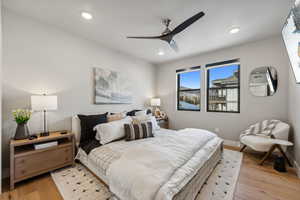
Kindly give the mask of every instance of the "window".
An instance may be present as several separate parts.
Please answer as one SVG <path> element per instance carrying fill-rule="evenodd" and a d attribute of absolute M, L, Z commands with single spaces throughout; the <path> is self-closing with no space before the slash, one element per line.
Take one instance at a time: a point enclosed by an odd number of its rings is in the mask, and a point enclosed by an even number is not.
<path fill-rule="evenodd" d="M 200 67 L 194 67 L 189 70 L 190 71 L 182 70 L 177 70 L 177 110 L 196 111 L 200 111 L 201 103 L 201 92 L 200 88 L 201 82 L 201 76 Z"/>
<path fill-rule="evenodd" d="M 226 61 L 223 62 L 206 65 L 207 69 L 207 112 L 223 112 L 240 113 L 240 68 L 239 59 L 234 60 Z"/>

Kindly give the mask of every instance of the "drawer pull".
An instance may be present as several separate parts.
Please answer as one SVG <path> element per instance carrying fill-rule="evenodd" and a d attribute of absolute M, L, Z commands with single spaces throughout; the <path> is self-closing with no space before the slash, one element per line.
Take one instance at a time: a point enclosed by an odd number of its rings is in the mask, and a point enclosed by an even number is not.
<path fill-rule="evenodd" d="M 25 162 L 25 160 L 23 159 L 19 161 L 21 162 L 19 163 L 24 164 Z"/>
<path fill-rule="evenodd" d="M 21 170 L 21 174 L 25 174 L 26 172 L 26 170 Z"/>

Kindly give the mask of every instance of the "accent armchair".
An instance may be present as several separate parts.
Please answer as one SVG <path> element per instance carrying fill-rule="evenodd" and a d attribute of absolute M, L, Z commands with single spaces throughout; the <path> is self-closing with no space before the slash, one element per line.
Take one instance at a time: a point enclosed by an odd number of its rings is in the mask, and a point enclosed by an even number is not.
<path fill-rule="evenodd" d="M 293 166 L 292 165 L 285 153 L 286 150 L 288 146 L 292 146 L 294 144 L 290 142 L 289 143 L 288 139 L 290 127 L 289 125 L 283 122 L 279 122 L 273 130 L 271 136 L 259 135 L 247 135 L 240 138 L 240 141 L 243 146 L 240 150 L 241 153 L 246 147 L 249 147 L 254 150 L 260 152 L 265 152 L 265 154 L 259 164 L 262 165 L 269 156 L 276 150 L 280 151 L 280 152 L 286 160 L 288 162 L 289 166 Z"/>

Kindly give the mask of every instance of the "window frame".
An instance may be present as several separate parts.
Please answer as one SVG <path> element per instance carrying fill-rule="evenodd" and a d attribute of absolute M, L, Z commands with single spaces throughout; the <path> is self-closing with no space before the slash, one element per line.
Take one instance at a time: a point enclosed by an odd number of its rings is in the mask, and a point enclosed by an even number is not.
<path fill-rule="evenodd" d="M 234 113 L 239 114 L 240 112 L 240 100 L 241 100 L 240 96 L 241 92 L 240 93 L 241 74 L 240 59 L 234 59 L 230 60 L 219 62 L 208 64 L 206 66 L 206 110 L 207 112 L 224 113 Z M 210 110 L 209 107 L 209 93 L 210 85 L 209 86 L 210 79 L 210 74 L 209 69 L 221 67 L 225 67 L 229 65 L 234 65 L 232 64 L 237 64 L 238 66 L 238 88 L 237 86 L 238 91 L 237 96 L 238 94 L 238 110 L 236 111 L 218 111 Z"/>
<path fill-rule="evenodd" d="M 177 93 L 176 106 L 177 111 L 187 111 L 200 112 L 201 110 L 201 105 L 202 103 L 201 98 L 201 94 L 202 72 L 200 64 L 199 66 L 192 67 L 187 69 L 182 69 L 176 70 Z M 179 107 L 180 92 L 182 92 L 183 91 L 199 91 L 200 93 L 200 102 L 199 109 L 183 109 Z M 192 72 L 194 71 L 199 71 L 200 73 L 200 85 L 199 89 L 192 89 L 180 90 L 180 74 L 185 73 Z"/>

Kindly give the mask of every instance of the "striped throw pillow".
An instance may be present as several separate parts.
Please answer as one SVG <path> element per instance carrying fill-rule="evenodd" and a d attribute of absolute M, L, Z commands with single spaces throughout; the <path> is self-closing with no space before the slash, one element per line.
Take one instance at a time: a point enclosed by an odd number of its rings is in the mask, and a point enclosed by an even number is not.
<path fill-rule="evenodd" d="M 152 123 L 150 122 L 143 122 L 145 123 L 131 124 L 124 124 L 125 132 L 125 139 L 126 141 L 130 141 L 140 139 L 151 137 L 154 137 L 152 133 Z"/>

